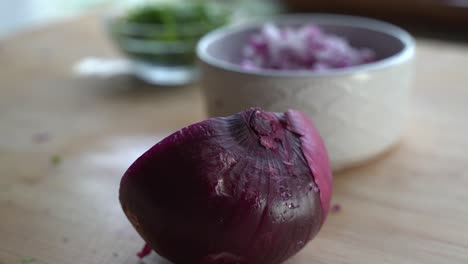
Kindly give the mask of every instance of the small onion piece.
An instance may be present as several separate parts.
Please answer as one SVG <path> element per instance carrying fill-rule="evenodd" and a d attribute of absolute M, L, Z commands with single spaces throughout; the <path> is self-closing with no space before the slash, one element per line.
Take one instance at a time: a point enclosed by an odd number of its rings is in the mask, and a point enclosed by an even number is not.
<path fill-rule="evenodd" d="M 212 118 L 181 129 L 154 146 L 133 163 L 122 178 L 120 189 L 120 202 L 126 215 L 137 231 L 152 249 L 175 264 L 220 264 L 224 263 L 251 264 L 275 264 L 283 262 L 303 248 L 318 232 L 324 222 L 329 209 L 332 189 L 332 176 L 326 149 L 314 125 L 302 112 L 291 110 L 284 113 L 267 112 L 257 108 L 253 108 L 228 117 Z M 143 249 L 141 257 L 149 252 Z"/>

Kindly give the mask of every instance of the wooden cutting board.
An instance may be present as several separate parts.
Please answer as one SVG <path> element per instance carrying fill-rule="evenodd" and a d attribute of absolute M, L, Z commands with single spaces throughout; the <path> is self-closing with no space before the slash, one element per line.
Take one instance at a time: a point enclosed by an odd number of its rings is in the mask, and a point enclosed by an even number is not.
<path fill-rule="evenodd" d="M 87 56 L 116 57 L 96 19 L 87 17 L 18 35 L 0 42 L 0 264 L 26 263 L 55 264 L 132 264 L 139 263 L 134 253 L 144 244 L 124 216 L 118 202 L 118 186 L 121 175 L 137 156 L 170 132 L 204 118 L 203 101 L 198 86 L 162 90 L 149 87 L 129 77 L 105 79 L 81 78 L 71 74 L 74 63 Z M 333 202 L 342 208 L 331 214 L 318 237 L 288 263 L 293 264 L 327 263 L 407 263 L 415 264 L 468 263 L 468 45 L 418 38 L 415 82 L 410 121 L 400 144 L 390 152 L 364 166 L 335 174 Z M 166 263 L 153 254 L 144 263 Z"/>

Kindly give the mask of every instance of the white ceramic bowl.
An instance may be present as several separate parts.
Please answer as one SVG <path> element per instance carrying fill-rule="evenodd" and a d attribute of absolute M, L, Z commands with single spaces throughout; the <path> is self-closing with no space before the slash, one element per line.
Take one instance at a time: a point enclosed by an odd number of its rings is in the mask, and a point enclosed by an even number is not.
<path fill-rule="evenodd" d="M 259 29 L 261 23 L 222 28 L 208 34 L 198 43 L 197 52 L 202 65 L 202 85 L 206 98 L 207 108 L 209 116 L 223 116 L 232 114 L 253 106 L 258 106 L 270 111 L 285 111 L 289 109 L 299 109 L 308 114 L 319 129 L 328 149 L 333 169 L 340 169 L 361 163 L 383 152 L 397 142 L 402 134 L 407 113 L 412 73 L 411 63 L 414 56 L 415 45 L 411 36 L 403 30 L 391 24 L 366 18 L 340 15 L 321 14 L 293 15 L 278 17 L 272 21 L 277 24 L 293 26 L 313 22 L 328 32 L 347 38 L 353 46 L 372 48 L 380 60 L 368 64 L 341 69 L 336 69 L 322 72 L 265 70 L 252 72 L 244 69 L 239 65 L 243 45 L 252 33 Z"/>

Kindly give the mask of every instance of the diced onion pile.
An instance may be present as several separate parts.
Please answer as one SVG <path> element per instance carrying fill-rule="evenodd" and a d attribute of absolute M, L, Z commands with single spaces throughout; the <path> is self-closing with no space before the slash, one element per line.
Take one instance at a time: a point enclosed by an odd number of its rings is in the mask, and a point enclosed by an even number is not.
<path fill-rule="evenodd" d="M 265 24 L 259 32 L 252 35 L 246 44 L 243 49 L 243 55 L 241 64 L 244 69 L 251 70 L 263 69 L 282 70 L 302 70 L 321 71 L 331 69 L 343 68 L 368 63 L 376 60 L 376 55 L 374 51 L 368 48 L 356 48 L 351 46 L 346 38 L 323 32 L 320 27 L 314 24 L 308 24 L 299 28 L 291 27 L 280 27 L 274 24 Z"/>

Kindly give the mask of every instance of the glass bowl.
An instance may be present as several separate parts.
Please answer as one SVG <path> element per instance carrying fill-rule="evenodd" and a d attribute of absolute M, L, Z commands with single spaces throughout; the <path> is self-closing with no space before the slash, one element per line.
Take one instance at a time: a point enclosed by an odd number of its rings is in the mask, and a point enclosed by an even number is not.
<path fill-rule="evenodd" d="M 208 32 L 226 23 L 227 17 L 222 15 L 213 18 L 208 21 L 197 21 L 167 25 L 155 23 L 136 23 L 127 20 L 125 16 L 126 12 L 122 10 L 115 12 L 106 18 L 106 25 L 112 39 L 116 45 L 131 61 L 135 75 L 149 83 L 161 85 L 184 85 L 198 80 L 199 74 L 196 64 L 196 46 L 199 39 Z"/>

